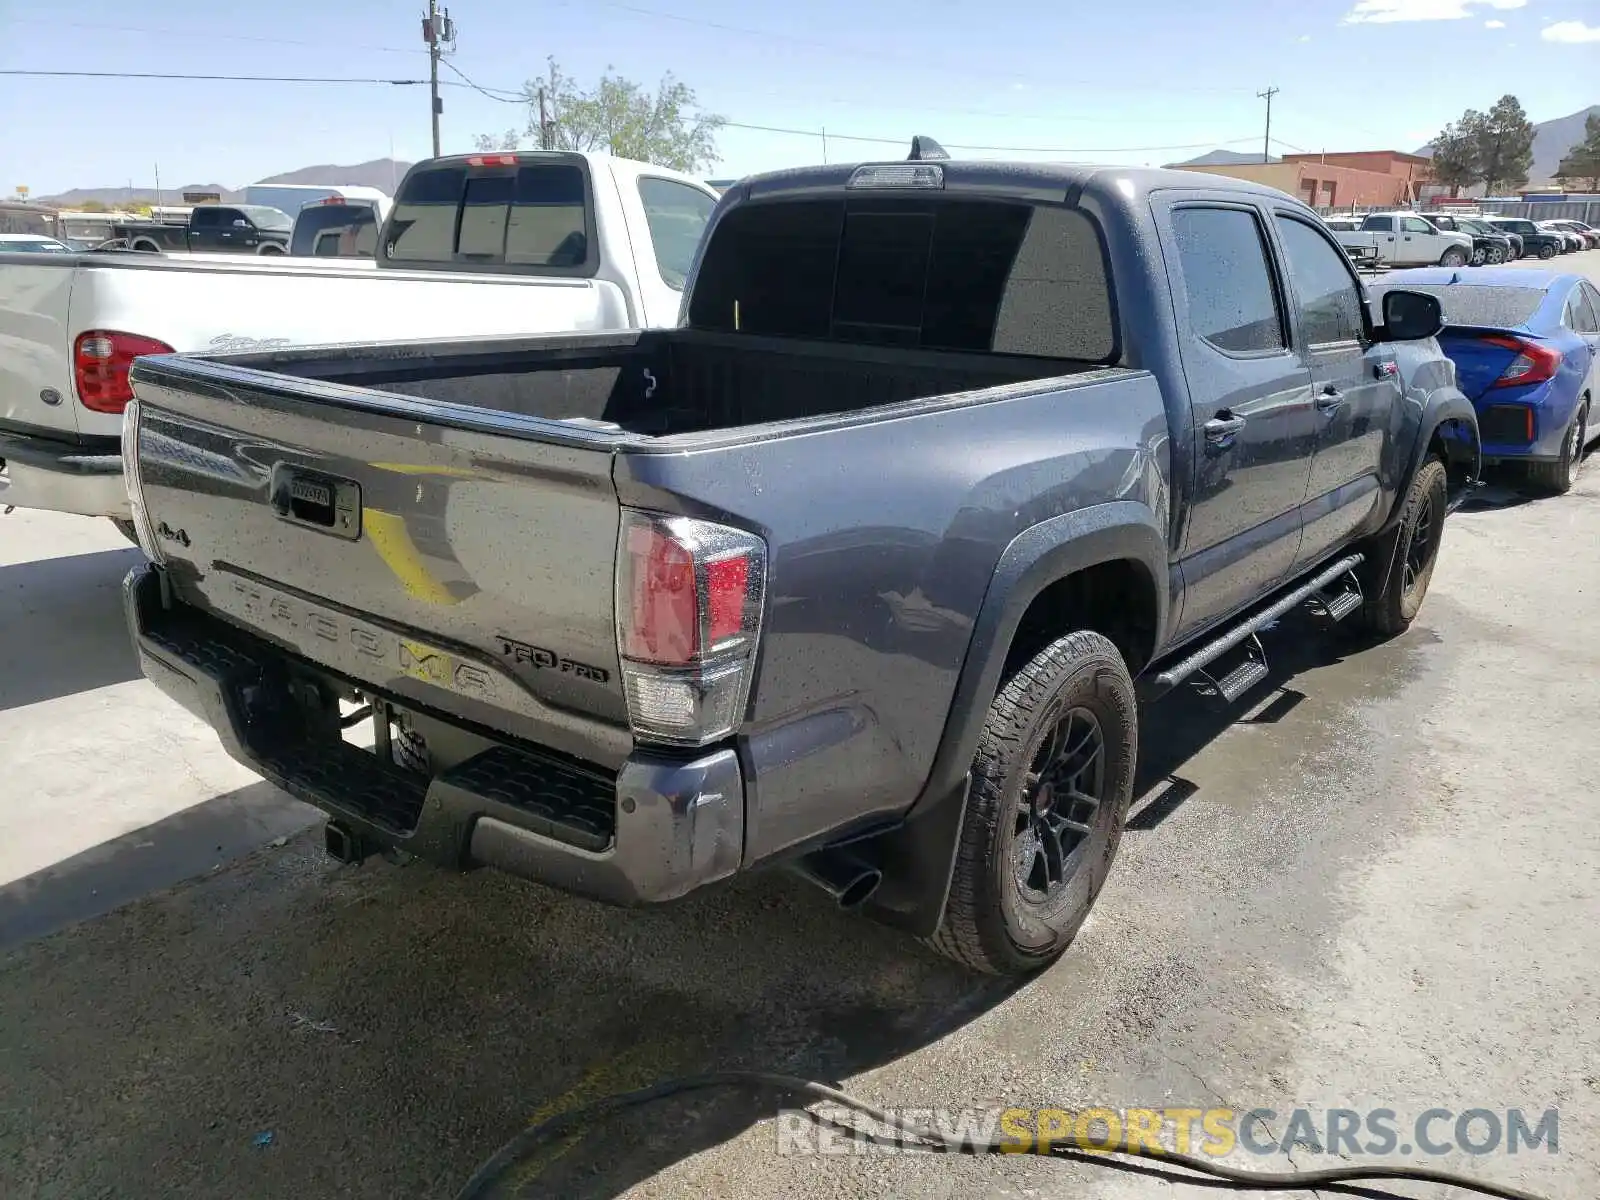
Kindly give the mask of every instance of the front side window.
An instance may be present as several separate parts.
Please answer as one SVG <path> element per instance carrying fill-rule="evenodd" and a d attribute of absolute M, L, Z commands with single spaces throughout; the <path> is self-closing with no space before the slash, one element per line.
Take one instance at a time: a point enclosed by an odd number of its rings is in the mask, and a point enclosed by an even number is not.
<path fill-rule="evenodd" d="M 1292 290 L 1300 310 L 1302 323 L 1308 343 L 1313 346 L 1361 339 L 1364 335 L 1361 295 L 1358 286 L 1347 265 L 1348 259 L 1305 222 L 1280 215 L 1277 224 L 1288 261 Z"/>
<path fill-rule="evenodd" d="M 1189 319 L 1195 333 L 1219 349 L 1234 354 L 1284 349 L 1285 341 L 1262 231 L 1254 213 L 1237 209 L 1185 208 L 1174 211 L 1173 222 Z"/>
<path fill-rule="evenodd" d="M 654 250 L 655 260 L 663 281 L 676 290 L 683 289 L 702 235 L 716 201 L 698 189 L 676 181 L 642 176 L 638 181 L 638 188 Z"/>

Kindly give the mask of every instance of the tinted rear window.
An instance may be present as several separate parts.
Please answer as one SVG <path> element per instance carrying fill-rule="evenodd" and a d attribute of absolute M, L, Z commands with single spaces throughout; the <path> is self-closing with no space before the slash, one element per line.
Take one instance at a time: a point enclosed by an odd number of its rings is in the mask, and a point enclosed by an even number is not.
<path fill-rule="evenodd" d="M 1110 362 L 1117 354 L 1112 302 L 1098 227 L 1077 210 L 1005 202 L 872 197 L 848 200 L 810 200 L 750 204 L 730 211 L 712 233 L 691 299 L 690 324 L 697 328 L 773 336 Z"/>
<path fill-rule="evenodd" d="M 1437 287 L 1398 284 L 1394 286 L 1428 293 L 1439 298 L 1444 310 L 1446 325 L 1496 327 L 1521 326 L 1537 311 L 1545 299 L 1545 293 L 1541 289 L 1460 284 Z"/>
<path fill-rule="evenodd" d="M 374 209 L 364 205 L 311 205 L 302 209 L 294 224 L 290 252 L 295 255 L 325 254 L 337 252 L 317 248 L 324 243 L 323 235 L 374 227 L 376 223 Z M 373 238 L 368 236 L 364 253 L 370 254 Z"/>
<path fill-rule="evenodd" d="M 386 257 L 417 262 L 501 263 L 554 268 L 580 268 L 588 261 L 590 226 L 584 170 L 573 163 L 547 163 L 480 172 L 458 164 L 412 172 L 403 184 L 388 226 Z"/>

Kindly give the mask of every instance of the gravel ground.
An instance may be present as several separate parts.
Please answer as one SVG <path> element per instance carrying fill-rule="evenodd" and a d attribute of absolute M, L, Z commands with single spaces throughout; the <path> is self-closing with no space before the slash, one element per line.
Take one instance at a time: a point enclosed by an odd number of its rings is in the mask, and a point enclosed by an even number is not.
<path fill-rule="evenodd" d="M 448 1197 L 480 1159 L 523 1124 L 618 1089 L 719 1066 L 773 1067 L 842 1082 L 867 1099 L 903 1105 L 1394 1108 L 1404 1124 L 1428 1108 L 1560 1109 L 1560 1151 L 1412 1159 L 1578 1200 L 1600 1196 L 1600 885 L 1600 828 L 1588 782 L 1600 736 L 1600 455 L 1569 497 L 1531 501 L 1506 482 L 1452 518 L 1431 594 L 1416 627 L 1396 641 L 1368 648 L 1290 624 L 1268 643 L 1275 674 L 1247 709 L 1222 712 L 1184 694 L 1145 714 L 1143 793 L 1112 880 L 1074 949 L 1054 969 L 1020 987 L 967 976 L 898 936 L 828 910 L 821 896 L 782 876 L 748 879 L 657 911 L 617 912 L 484 872 L 455 878 L 419 866 L 339 868 L 323 859 L 309 812 L 226 761 L 209 733 L 135 677 L 121 638 L 116 587 L 133 554 L 97 523 L 17 513 L 0 523 L 0 768 L 9 784 L 0 831 L 0 1195 L 37 1197 Z M 778 1156 L 772 1102 L 727 1095 L 596 1128 L 534 1162 L 517 1195 L 667 1197 L 1194 1197 L 1218 1193 L 1131 1170 L 1027 1158 Z M 1302 1169 L 1341 1161 L 1302 1145 L 1287 1155 L 1230 1157 L 1245 1168 Z M 1443 1197 L 1439 1188 L 1395 1184 L 1394 1196 Z"/>

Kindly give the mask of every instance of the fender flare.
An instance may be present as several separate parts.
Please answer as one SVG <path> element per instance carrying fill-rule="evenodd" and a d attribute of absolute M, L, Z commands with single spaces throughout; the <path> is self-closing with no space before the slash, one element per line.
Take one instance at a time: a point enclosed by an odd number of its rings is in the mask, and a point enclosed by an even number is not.
<path fill-rule="evenodd" d="M 1084 569 L 1128 559 L 1145 568 L 1155 595 L 1157 644 L 1167 624 L 1170 588 L 1166 531 L 1150 507 L 1134 501 L 1114 501 L 1054 517 L 1019 533 L 1001 554 L 977 617 L 929 777 L 902 824 L 877 839 L 883 882 L 864 909 L 879 921 L 925 937 L 936 931 L 942 918 L 966 804 L 968 771 L 1012 641 L 1028 606 L 1050 585 Z"/>
<path fill-rule="evenodd" d="M 1472 431 L 1472 461 L 1468 481 L 1478 481 L 1482 471 L 1481 437 L 1478 430 L 1476 411 L 1471 402 L 1456 388 L 1447 388 L 1431 394 L 1418 420 L 1417 431 L 1406 464 L 1405 470 L 1397 485 L 1395 506 L 1379 532 L 1388 531 L 1398 521 L 1402 505 L 1399 500 L 1406 492 L 1425 458 L 1434 435 L 1443 423 L 1454 420 L 1463 421 Z"/>

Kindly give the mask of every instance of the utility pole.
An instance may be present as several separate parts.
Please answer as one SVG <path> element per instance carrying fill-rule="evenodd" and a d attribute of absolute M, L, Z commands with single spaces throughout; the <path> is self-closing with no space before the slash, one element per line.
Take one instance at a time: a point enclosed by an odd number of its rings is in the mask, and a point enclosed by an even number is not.
<path fill-rule="evenodd" d="M 1280 91 L 1276 86 L 1270 86 L 1265 91 L 1257 93 L 1257 97 L 1265 99 L 1266 103 L 1266 124 L 1263 148 L 1263 163 L 1271 162 L 1270 147 L 1270 140 L 1272 97 Z"/>
<path fill-rule="evenodd" d="M 430 66 L 431 121 L 432 131 L 432 155 L 437 158 L 441 154 L 440 119 L 442 112 L 442 100 L 439 93 L 439 60 L 447 49 L 453 50 L 455 42 L 455 29 L 447 8 L 441 11 L 436 0 L 429 0 L 428 11 L 422 21 L 423 38 L 428 47 Z"/>
<path fill-rule="evenodd" d="M 552 150 L 551 128 L 547 113 L 546 100 L 546 89 L 542 84 L 538 89 L 537 95 L 539 110 L 539 143 L 541 150 Z"/>

